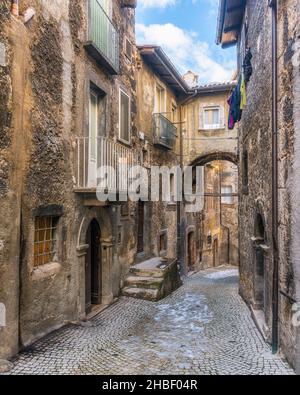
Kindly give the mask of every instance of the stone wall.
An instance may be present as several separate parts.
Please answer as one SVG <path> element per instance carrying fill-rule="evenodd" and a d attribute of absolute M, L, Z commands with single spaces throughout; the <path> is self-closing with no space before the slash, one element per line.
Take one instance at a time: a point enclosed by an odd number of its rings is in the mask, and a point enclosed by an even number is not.
<path fill-rule="evenodd" d="M 272 230 L 272 136 L 271 121 L 272 109 L 271 10 L 266 2 L 253 1 L 248 4 L 245 17 L 248 22 L 248 44 L 251 48 L 253 56 L 253 74 L 247 87 L 248 105 L 244 112 L 240 126 L 240 167 L 241 171 L 239 187 L 242 192 L 240 203 L 240 213 L 241 293 L 248 303 L 255 305 L 256 279 L 256 250 L 254 246 L 260 236 L 256 219 L 261 216 L 264 228 L 263 243 L 265 266 L 265 303 L 266 323 L 269 329 L 268 340 L 271 340 L 272 316 L 272 281 L 273 277 Z M 299 66 L 297 50 L 298 46 L 299 6 L 298 1 L 278 1 L 278 61 L 279 77 L 278 81 L 279 175 L 279 263 L 280 269 L 279 294 L 279 341 L 281 350 L 291 364 L 297 367 L 296 329 L 292 325 L 292 310 L 293 300 L 299 300 L 298 286 L 299 258 L 299 228 L 296 224 L 299 217 L 297 185 L 299 184 L 296 174 L 299 174 L 297 162 L 298 155 L 297 146 L 298 116 L 295 110 L 298 104 Z M 245 158 L 248 153 L 248 187 L 244 186 Z M 245 43 L 240 41 L 238 48 L 239 59 L 242 59 L 241 48 Z"/>
<path fill-rule="evenodd" d="M 121 7 L 121 1 L 114 2 L 112 16 L 113 21 L 120 31 L 120 75 L 112 76 L 88 54 L 83 45 L 87 40 L 88 16 L 88 1 L 82 0 L 58 2 L 47 0 L 29 1 L 20 1 L 20 18 L 10 16 L 10 1 L 1 2 L 0 25 L 0 83 L 5 89 L 1 89 L 0 144 L 0 200 L 0 303 L 6 304 L 7 316 L 7 328 L 1 328 L 0 357 L 7 357 L 17 353 L 20 339 L 21 346 L 26 346 L 38 338 L 68 322 L 85 317 L 85 277 L 86 233 L 89 222 L 96 218 L 100 226 L 103 257 L 102 304 L 108 304 L 119 294 L 120 286 L 136 251 L 135 210 L 134 204 L 126 219 L 126 231 L 122 225 L 120 206 L 94 207 L 85 207 L 83 194 L 74 193 L 77 161 L 76 138 L 88 135 L 88 103 L 91 82 L 105 93 L 105 135 L 116 141 L 119 135 L 119 87 L 123 88 L 131 98 L 131 117 L 132 147 L 136 149 L 138 142 L 135 123 L 136 111 L 135 52 L 131 61 L 124 54 L 124 36 L 130 40 L 135 51 L 134 10 Z M 40 267 L 34 267 L 35 218 L 45 213 L 59 215 L 58 236 L 58 262 Z M 22 14 L 29 5 L 35 9 L 35 16 L 24 25 Z"/>

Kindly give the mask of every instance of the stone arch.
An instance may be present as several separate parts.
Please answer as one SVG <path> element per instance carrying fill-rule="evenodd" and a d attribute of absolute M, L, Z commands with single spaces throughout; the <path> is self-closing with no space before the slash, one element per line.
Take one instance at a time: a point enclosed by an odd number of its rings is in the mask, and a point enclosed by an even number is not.
<path fill-rule="evenodd" d="M 269 237 L 268 230 L 265 213 L 263 201 L 261 199 L 257 199 L 256 201 L 256 205 L 254 223 L 253 230 L 254 238 L 259 239 L 259 238 L 263 239 L 265 245 L 268 245 L 270 239 Z"/>
<path fill-rule="evenodd" d="M 203 166 L 208 163 L 215 161 L 228 161 L 238 166 L 238 157 L 236 154 L 229 152 L 211 152 L 200 156 L 191 162 L 190 166 Z"/>
<path fill-rule="evenodd" d="M 100 208 L 100 209 L 89 210 L 89 212 L 83 217 L 79 227 L 79 230 L 77 240 L 77 248 L 79 248 L 86 245 L 86 234 L 89 226 L 93 219 L 97 220 L 101 229 L 101 238 L 105 240 L 112 239 L 113 232 L 112 231 L 112 225 L 110 217 L 108 212 L 104 209 Z"/>

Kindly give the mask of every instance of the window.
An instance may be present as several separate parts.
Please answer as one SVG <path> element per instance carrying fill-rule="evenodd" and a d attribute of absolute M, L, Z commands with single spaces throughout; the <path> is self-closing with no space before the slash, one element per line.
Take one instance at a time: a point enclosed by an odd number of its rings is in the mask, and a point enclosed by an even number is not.
<path fill-rule="evenodd" d="M 155 113 L 165 113 L 166 111 L 166 93 L 165 88 L 158 84 L 156 85 L 155 100 Z"/>
<path fill-rule="evenodd" d="M 90 151 L 89 149 L 90 156 L 89 156 L 91 161 L 96 161 L 97 159 L 97 148 L 98 126 L 98 96 L 94 91 L 90 91 L 90 112 L 89 133 L 89 139 L 90 139 L 89 143 Z"/>
<path fill-rule="evenodd" d="M 58 217 L 37 217 L 35 220 L 35 227 L 34 250 L 34 266 L 36 267 L 44 265 L 49 263 L 58 261 L 57 233 L 58 221 L 59 221 Z"/>
<path fill-rule="evenodd" d="M 131 61 L 132 59 L 132 54 L 133 50 L 132 49 L 132 45 L 128 38 L 126 36 L 125 41 L 125 46 L 124 44 L 125 48 L 124 49 L 126 57 Z"/>
<path fill-rule="evenodd" d="M 129 97 L 124 91 L 120 90 L 120 121 L 119 119 L 120 124 L 119 129 L 120 127 L 119 136 L 120 140 L 124 141 L 128 143 L 130 142 L 130 99 Z"/>
<path fill-rule="evenodd" d="M 217 129 L 221 128 L 221 112 L 220 107 L 216 107 L 212 108 L 208 108 L 204 109 L 204 129 Z"/>
<path fill-rule="evenodd" d="M 112 14 L 112 1 L 110 0 L 99 0 L 101 6 L 107 15 L 108 16 L 111 18 Z"/>
<path fill-rule="evenodd" d="M 221 204 L 231 204 L 233 203 L 233 199 L 232 195 L 233 191 L 233 187 L 231 186 L 222 186 L 221 190 L 221 194 L 227 196 L 222 196 L 221 202 L 223 203 Z"/>

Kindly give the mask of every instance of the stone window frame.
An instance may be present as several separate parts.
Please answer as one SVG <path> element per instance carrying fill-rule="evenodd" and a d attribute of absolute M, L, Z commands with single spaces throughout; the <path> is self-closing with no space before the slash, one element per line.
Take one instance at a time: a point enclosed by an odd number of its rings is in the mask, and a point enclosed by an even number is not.
<path fill-rule="evenodd" d="M 153 114 L 158 114 L 167 115 L 167 96 L 168 94 L 166 85 L 161 81 L 157 78 L 155 78 L 154 91 L 154 105 Z M 163 92 L 164 90 L 164 102 L 162 107 L 159 111 L 156 97 L 157 87 L 160 87 Z"/>
<path fill-rule="evenodd" d="M 54 271 L 56 273 L 60 270 L 63 257 L 63 223 L 62 219 L 64 214 L 63 206 L 52 204 L 54 205 L 41 206 L 37 208 L 32 211 L 32 225 L 29 240 L 30 245 L 29 252 L 30 259 L 28 260 L 29 266 L 29 271 L 38 275 L 36 279 L 33 275 L 33 280 L 40 279 L 39 275 L 42 274 L 42 278 L 53 275 Z M 44 217 L 48 218 L 52 217 L 57 219 L 57 224 L 56 228 L 57 238 L 56 242 L 57 244 L 57 258 L 46 263 L 41 265 L 35 265 L 35 250 L 34 252 L 35 241 L 36 219 Z"/>
<path fill-rule="evenodd" d="M 209 104 L 200 104 L 200 108 L 199 115 L 200 113 L 199 126 L 199 130 L 210 131 L 212 131 L 226 129 L 225 122 L 225 108 L 224 106 L 220 104 L 211 103 Z M 205 112 L 210 110 L 219 110 L 219 123 L 217 124 L 205 124 Z"/>
<path fill-rule="evenodd" d="M 230 188 L 231 190 L 232 191 L 228 193 L 232 196 L 221 196 L 221 204 L 224 205 L 230 205 L 234 204 L 233 194 L 234 192 L 234 188 L 232 184 L 223 184 L 221 187 L 221 195 L 223 195 L 223 189 Z M 226 199 L 229 199 L 230 197 L 230 202 L 226 201 Z M 227 194 L 227 192 L 224 193 Z M 225 200 L 225 201 L 223 200 L 224 198 Z"/>

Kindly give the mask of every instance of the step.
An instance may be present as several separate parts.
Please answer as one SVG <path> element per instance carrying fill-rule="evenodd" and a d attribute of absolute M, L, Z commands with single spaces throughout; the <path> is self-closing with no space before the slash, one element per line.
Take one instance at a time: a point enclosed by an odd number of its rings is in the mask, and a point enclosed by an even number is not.
<path fill-rule="evenodd" d="M 130 273 L 141 277 L 150 277 L 159 278 L 164 276 L 164 274 L 168 268 L 168 262 L 163 261 L 162 258 L 153 258 L 151 259 L 135 265 L 130 268 Z"/>
<path fill-rule="evenodd" d="M 156 289 L 160 289 L 163 283 L 164 279 L 163 277 L 143 276 L 130 275 L 126 278 L 125 282 L 125 286 L 128 287 L 137 288 Z"/>
<path fill-rule="evenodd" d="M 136 298 L 139 299 L 151 301 L 157 301 L 159 298 L 159 291 L 150 289 L 139 288 L 125 287 L 122 291 L 123 296 Z"/>

